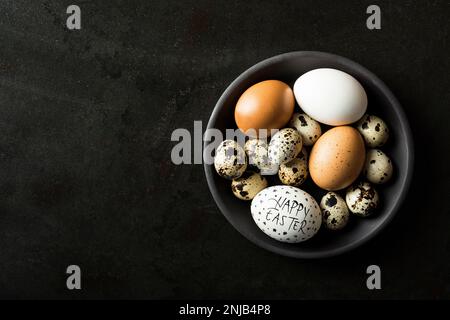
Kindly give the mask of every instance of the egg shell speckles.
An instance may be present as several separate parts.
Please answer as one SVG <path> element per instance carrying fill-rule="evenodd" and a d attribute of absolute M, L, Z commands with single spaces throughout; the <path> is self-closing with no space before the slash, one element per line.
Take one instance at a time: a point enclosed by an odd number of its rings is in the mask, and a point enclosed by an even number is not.
<path fill-rule="evenodd" d="M 279 165 L 290 161 L 296 157 L 300 152 L 302 148 L 302 138 L 300 134 L 296 129 L 288 128 L 284 128 L 277 132 L 272 138 L 269 144 L 269 161 L 271 164 L 275 164 Z"/>
<path fill-rule="evenodd" d="M 265 140 L 261 139 L 249 139 L 245 144 L 244 149 L 248 157 L 248 164 L 256 166 L 260 169 L 268 164 L 268 144 Z"/>
<path fill-rule="evenodd" d="M 357 124 L 356 126 L 358 130 L 361 134 L 367 146 L 371 148 L 376 148 L 384 145 L 387 141 L 389 137 L 389 130 L 386 123 L 380 118 L 376 116 L 366 114 L 362 118 Z"/>
<path fill-rule="evenodd" d="M 243 148 L 234 140 L 225 140 L 220 144 L 216 150 L 216 155 L 214 159 L 214 165 L 217 172 L 221 177 L 231 180 L 240 177 L 245 171 L 247 167 L 247 162 L 245 152 Z"/>
<path fill-rule="evenodd" d="M 268 186 L 268 183 L 266 179 L 258 173 L 250 171 L 246 171 L 242 176 L 238 178 L 233 180 L 231 184 L 231 188 L 234 195 L 238 198 L 242 200 L 251 200 L 262 190 Z"/>
<path fill-rule="evenodd" d="M 393 167 L 392 162 L 388 156 L 380 150 L 376 149 L 372 149 L 367 152 L 366 159 L 365 167 L 363 172 L 368 181 L 372 183 L 379 184 L 385 183 L 391 179 L 393 172 Z"/>
<path fill-rule="evenodd" d="M 289 126 L 294 127 L 299 132 L 302 137 L 303 145 L 308 146 L 312 146 L 322 134 L 321 128 L 319 123 L 307 115 L 303 113 L 295 113 L 290 121 Z"/>
<path fill-rule="evenodd" d="M 320 207 L 322 210 L 323 223 L 326 228 L 332 230 L 339 230 L 343 228 L 347 225 L 349 218 L 349 211 L 346 203 L 344 199 L 337 194 L 333 192 L 329 192 L 324 196 L 323 196 L 320 203 Z"/>
<path fill-rule="evenodd" d="M 347 190 L 346 197 L 346 202 L 348 207 L 351 212 L 358 216 L 362 217 L 366 217 L 372 215 L 374 211 L 375 211 L 379 204 L 379 197 L 377 192 L 371 184 L 367 182 L 361 182 L 352 186 Z"/>
<path fill-rule="evenodd" d="M 284 164 L 280 165 L 278 173 L 279 178 L 282 183 L 286 185 L 299 186 L 304 183 L 308 176 L 308 166 L 307 151 L 303 148 L 299 155 L 294 159 Z"/>
<path fill-rule="evenodd" d="M 308 240 L 316 234 L 320 228 L 322 221 L 321 211 L 318 204 L 311 195 L 296 187 L 279 185 L 266 188 L 257 194 L 251 204 L 251 213 L 254 220 L 258 227 L 265 233 L 272 238 L 281 242 L 296 243 Z"/>

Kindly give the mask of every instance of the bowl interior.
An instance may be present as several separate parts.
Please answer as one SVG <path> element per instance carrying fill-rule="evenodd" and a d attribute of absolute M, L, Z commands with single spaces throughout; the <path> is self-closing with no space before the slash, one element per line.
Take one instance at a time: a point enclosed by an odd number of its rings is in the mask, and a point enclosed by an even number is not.
<path fill-rule="evenodd" d="M 236 128 L 234 117 L 234 108 L 239 97 L 247 88 L 256 83 L 264 80 L 275 79 L 285 82 L 292 87 L 296 79 L 304 73 L 313 69 L 325 67 L 338 69 L 346 72 L 358 79 L 365 89 L 368 96 L 368 113 L 381 117 L 388 125 L 390 129 L 390 137 L 387 144 L 381 148 L 392 159 L 394 166 L 394 175 L 388 183 L 376 187 L 381 199 L 379 209 L 372 217 L 364 219 L 352 216 L 346 228 L 339 232 L 332 232 L 322 228 L 316 236 L 309 240 L 298 244 L 289 244 L 276 241 L 264 234 L 255 224 L 250 214 L 250 203 L 235 198 L 231 191 L 230 182 L 218 176 L 215 171 L 213 165 L 205 164 L 205 171 L 209 187 L 218 206 L 229 222 L 242 234 L 251 241 L 264 248 L 276 253 L 289 256 L 303 258 L 312 258 L 330 256 L 345 252 L 365 242 L 377 233 L 390 220 L 397 210 L 406 193 L 412 171 L 413 147 L 408 122 L 398 102 L 389 89 L 372 73 L 360 65 L 340 56 L 319 52 L 294 52 L 281 55 L 268 59 L 257 64 L 243 73 L 228 87 L 219 100 L 213 111 L 207 127 L 221 130 L 224 135 L 227 128 Z M 311 194 L 319 204 L 321 197 L 327 192 L 316 187 L 309 177 L 300 188 Z M 272 176 L 269 180 L 271 185 L 281 184 L 277 176 Z M 295 112 L 300 111 L 299 105 L 295 105 Z M 322 126 L 323 132 L 329 128 Z M 205 148 L 208 144 L 206 136 Z"/>

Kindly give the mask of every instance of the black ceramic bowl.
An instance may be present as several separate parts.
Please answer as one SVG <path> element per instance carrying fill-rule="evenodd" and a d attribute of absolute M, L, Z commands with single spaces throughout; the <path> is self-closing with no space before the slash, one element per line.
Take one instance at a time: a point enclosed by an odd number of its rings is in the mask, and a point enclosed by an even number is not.
<path fill-rule="evenodd" d="M 405 196 L 411 180 L 413 164 L 413 143 L 408 121 L 399 103 L 387 86 L 375 75 L 362 66 L 350 60 L 336 55 L 320 52 L 301 51 L 278 55 L 258 63 L 239 76 L 224 92 L 215 106 L 208 123 L 208 128 L 216 128 L 224 133 L 226 128 L 237 128 L 234 119 L 234 108 L 239 97 L 247 88 L 260 81 L 274 79 L 283 81 L 292 87 L 296 79 L 304 73 L 313 69 L 326 67 L 338 69 L 350 74 L 360 81 L 368 94 L 368 113 L 379 116 L 386 121 L 390 129 L 390 137 L 387 144 L 381 148 L 390 156 L 394 164 L 394 175 L 388 183 L 377 187 L 380 197 L 381 207 L 371 218 L 360 218 L 352 216 L 348 225 L 339 232 L 332 232 L 322 228 L 314 238 L 298 244 L 283 243 L 272 239 L 262 232 L 253 221 L 250 210 L 250 202 L 239 200 L 232 193 L 229 181 L 218 176 L 213 165 L 205 164 L 204 168 L 210 190 L 220 210 L 231 224 L 245 237 L 262 248 L 282 255 L 300 258 L 312 258 L 327 257 L 343 253 L 363 244 L 380 232 L 391 220 L 399 208 Z M 311 194 L 318 202 L 326 192 L 314 186 L 310 178 L 300 188 Z M 206 136 L 204 147 L 208 145 L 208 136 Z M 274 180 L 271 184 L 282 184 Z M 298 104 L 295 110 L 299 111 Z"/>

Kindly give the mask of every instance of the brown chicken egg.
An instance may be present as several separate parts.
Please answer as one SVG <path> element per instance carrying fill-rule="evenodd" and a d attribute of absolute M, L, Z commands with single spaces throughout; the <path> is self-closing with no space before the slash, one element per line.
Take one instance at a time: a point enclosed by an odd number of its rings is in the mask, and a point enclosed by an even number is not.
<path fill-rule="evenodd" d="M 359 175 L 364 165 L 365 159 L 365 148 L 363 139 L 359 133 L 355 128 L 348 126 L 339 126 L 331 129 L 324 133 L 317 141 L 311 150 L 309 164 L 310 175 L 315 184 L 321 188 L 330 191 L 339 190 L 347 187 L 353 183 Z"/>
<path fill-rule="evenodd" d="M 286 83 L 276 80 L 267 80 L 258 83 L 247 89 L 241 96 L 236 104 L 235 113 L 235 120 L 239 129 L 247 135 L 254 138 L 258 137 L 267 136 L 259 129 L 265 129 L 269 137 L 272 129 L 279 129 L 285 126 L 292 116 L 294 109 L 294 95 L 292 90 Z"/>

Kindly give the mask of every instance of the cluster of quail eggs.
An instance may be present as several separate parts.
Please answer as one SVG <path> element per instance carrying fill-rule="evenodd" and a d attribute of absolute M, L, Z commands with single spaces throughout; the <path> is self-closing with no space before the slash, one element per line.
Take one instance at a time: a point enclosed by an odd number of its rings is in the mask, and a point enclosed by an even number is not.
<path fill-rule="evenodd" d="M 323 215 L 323 222 L 326 227 L 331 230 L 339 230 L 345 227 L 348 223 L 350 212 L 359 217 L 367 217 L 374 213 L 379 205 L 379 196 L 373 184 L 382 184 L 388 182 L 392 176 L 393 172 L 392 160 L 380 149 L 387 141 L 389 137 L 389 130 L 385 122 L 380 118 L 376 116 L 366 114 L 355 126 L 363 138 L 367 149 L 364 165 L 362 172 L 363 179 L 351 185 L 345 192 L 345 198 L 341 197 L 337 192 L 329 192 L 322 197 L 320 204 Z"/>
<path fill-rule="evenodd" d="M 251 200 L 261 191 L 269 186 L 265 175 L 277 174 L 280 182 L 285 185 L 299 187 L 306 181 L 309 175 L 308 164 L 308 147 L 312 147 L 322 134 L 321 125 L 316 121 L 304 113 L 294 113 L 289 123 L 289 127 L 281 129 L 271 138 L 269 143 L 264 139 L 248 139 L 243 147 L 233 140 L 224 140 L 217 149 L 214 164 L 217 173 L 222 177 L 231 181 L 231 190 L 236 197 L 241 200 Z M 380 148 L 388 141 L 389 131 L 385 122 L 379 117 L 367 114 L 356 124 L 356 128 L 364 139 L 367 149 L 366 156 L 362 174 L 365 180 L 360 180 L 348 188 L 342 196 L 338 192 L 330 191 L 323 196 L 320 202 L 324 227 L 331 230 L 339 230 L 346 226 L 351 212 L 358 217 L 366 217 L 371 215 L 379 205 L 379 198 L 378 193 L 373 185 L 386 183 L 392 177 L 393 171 L 392 161 Z"/>

